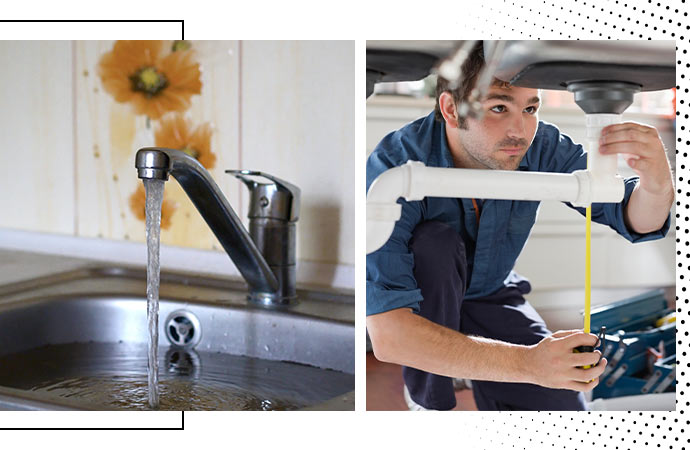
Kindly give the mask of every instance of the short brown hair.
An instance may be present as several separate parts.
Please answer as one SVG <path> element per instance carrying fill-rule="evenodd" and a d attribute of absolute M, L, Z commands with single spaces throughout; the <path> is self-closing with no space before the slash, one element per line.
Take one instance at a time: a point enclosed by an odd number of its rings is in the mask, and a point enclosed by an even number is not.
<path fill-rule="evenodd" d="M 485 65 L 483 41 L 479 40 L 462 65 L 461 70 L 461 81 L 459 86 L 455 89 L 450 89 L 450 82 L 439 76 L 437 80 L 436 91 L 435 119 L 440 122 L 444 121 L 440 108 L 439 100 L 440 96 L 443 92 L 451 92 L 455 105 L 459 104 L 463 101 L 467 100 L 476 83 L 479 74 Z M 458 121 L 458 126 L 463 129 L 466 128 L 466 121 L 464 117 L 460 117 Z M 507 83 L 494 79 L 493 83 L 504 85 L 509 85 Z"/>

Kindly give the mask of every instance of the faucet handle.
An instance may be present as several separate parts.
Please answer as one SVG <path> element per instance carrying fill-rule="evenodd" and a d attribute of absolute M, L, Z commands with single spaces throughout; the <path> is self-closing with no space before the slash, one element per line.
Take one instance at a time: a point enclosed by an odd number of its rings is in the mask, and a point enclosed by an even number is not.
<path fill-rule="evenodd" d="M 225 172 L 233 175 L 242 181 L 249 188 L 250 194 L 250 202 L 249 217 L 254 218 L 265 217 L 294 222 L 298 220 L 299 216 L 301 189 L 295 185 L 279 178 L 261 171 L 243 170 L 226 170 Z M 270 183 L 261 183 L 249 177 L 262 177 L 272 182 Z"/>

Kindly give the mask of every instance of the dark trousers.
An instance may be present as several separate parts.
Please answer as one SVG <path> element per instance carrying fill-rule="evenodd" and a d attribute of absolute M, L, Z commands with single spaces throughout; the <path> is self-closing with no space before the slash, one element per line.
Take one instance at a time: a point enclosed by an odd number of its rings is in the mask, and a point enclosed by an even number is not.
<path fill-rule="evenodd" d="M 491 295 L 480 299 L 464 300 L 468 274 L 464 241 L 455 230 L 442 222 L 425 222 L 416 227 L 409 245 L 415 260 L 414 276 L 424 298 L 420 305 L 419 315 L 433 322 L 468 335 L 479 336 L 517 344 L 530 345 L 535 344 L 551 333 L 539 315 L 522 296 L 530 291 L 529 283 L 523 282 L 515 286 L 506 287 Z M 576 391 L 546 388 L 533 384 L 472 381 L 474 398 L 479 410 L 586 410 L 584 396 Z M 412 399 L 426 409 L 451 410 L 456 404 L 452 379 L 404 366 L 403 377 Z"/>

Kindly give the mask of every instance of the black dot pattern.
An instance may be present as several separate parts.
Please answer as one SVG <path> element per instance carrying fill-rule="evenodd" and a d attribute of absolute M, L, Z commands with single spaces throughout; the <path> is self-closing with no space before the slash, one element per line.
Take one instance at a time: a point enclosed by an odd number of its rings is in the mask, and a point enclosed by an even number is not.
<path fill-rule="evenodd" d="M 690 175 L 687 168 L 690 139 L 687 103 L 690 99 L 686 77 L 690 75 L 689 39 L 690 35 L 689 0 L 551 0 L 509 1 L 485 3 L 465 17 L 464 26 L 472 31 L 472 38 L 493 39 L 609 39 L 632 40 L 675 40 L 677 45 L 676 152 L 676 217 L 675 238 L 672 229 L 666 239 L 676 239 L 677 317 L 677 378 L 675 411 L 559 412 L 479 413 L 474 432 L 481 437 L 482 449 L 582 449 L 587 448 L 613 450 L 653 449 L 690 450 L 690 398 L 686 393 L 690 388 L 688 374 L 690 367 L 687 357 L 689 339 L 687 326 L 690 297 L 688 293 L 688 259 L 690 255 Z"/>
<path fill-rule="evenodd" d="M 472 37 L 480 36 L 485 39 L 609 39 L 632 40 L 636 39 L 675 40 L 680 43 L 685 42 L 690 34 L 688 14 L 689 9 L 686 0 L 542 0 L 516 1 L 503 0 L 503 2 L 488 2 L 475 12 L 475 17 L 470 12 L 462 25 L 473 31 Z"/>

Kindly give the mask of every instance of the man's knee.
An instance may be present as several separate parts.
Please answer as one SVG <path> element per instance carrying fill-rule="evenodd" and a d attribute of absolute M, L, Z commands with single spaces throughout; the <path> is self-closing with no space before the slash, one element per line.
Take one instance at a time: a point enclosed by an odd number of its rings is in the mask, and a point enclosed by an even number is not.
<path fill-rule="evenodd" d="M 577 392 L 564 389 L 553 389 L 526 383 L 507 383 L 480 381 L 473 381 L 472 385 L 475 401 L 479 410 L 510 410 L 575 411 L 587 410 L 584 396 L 581 392 Z"/>

